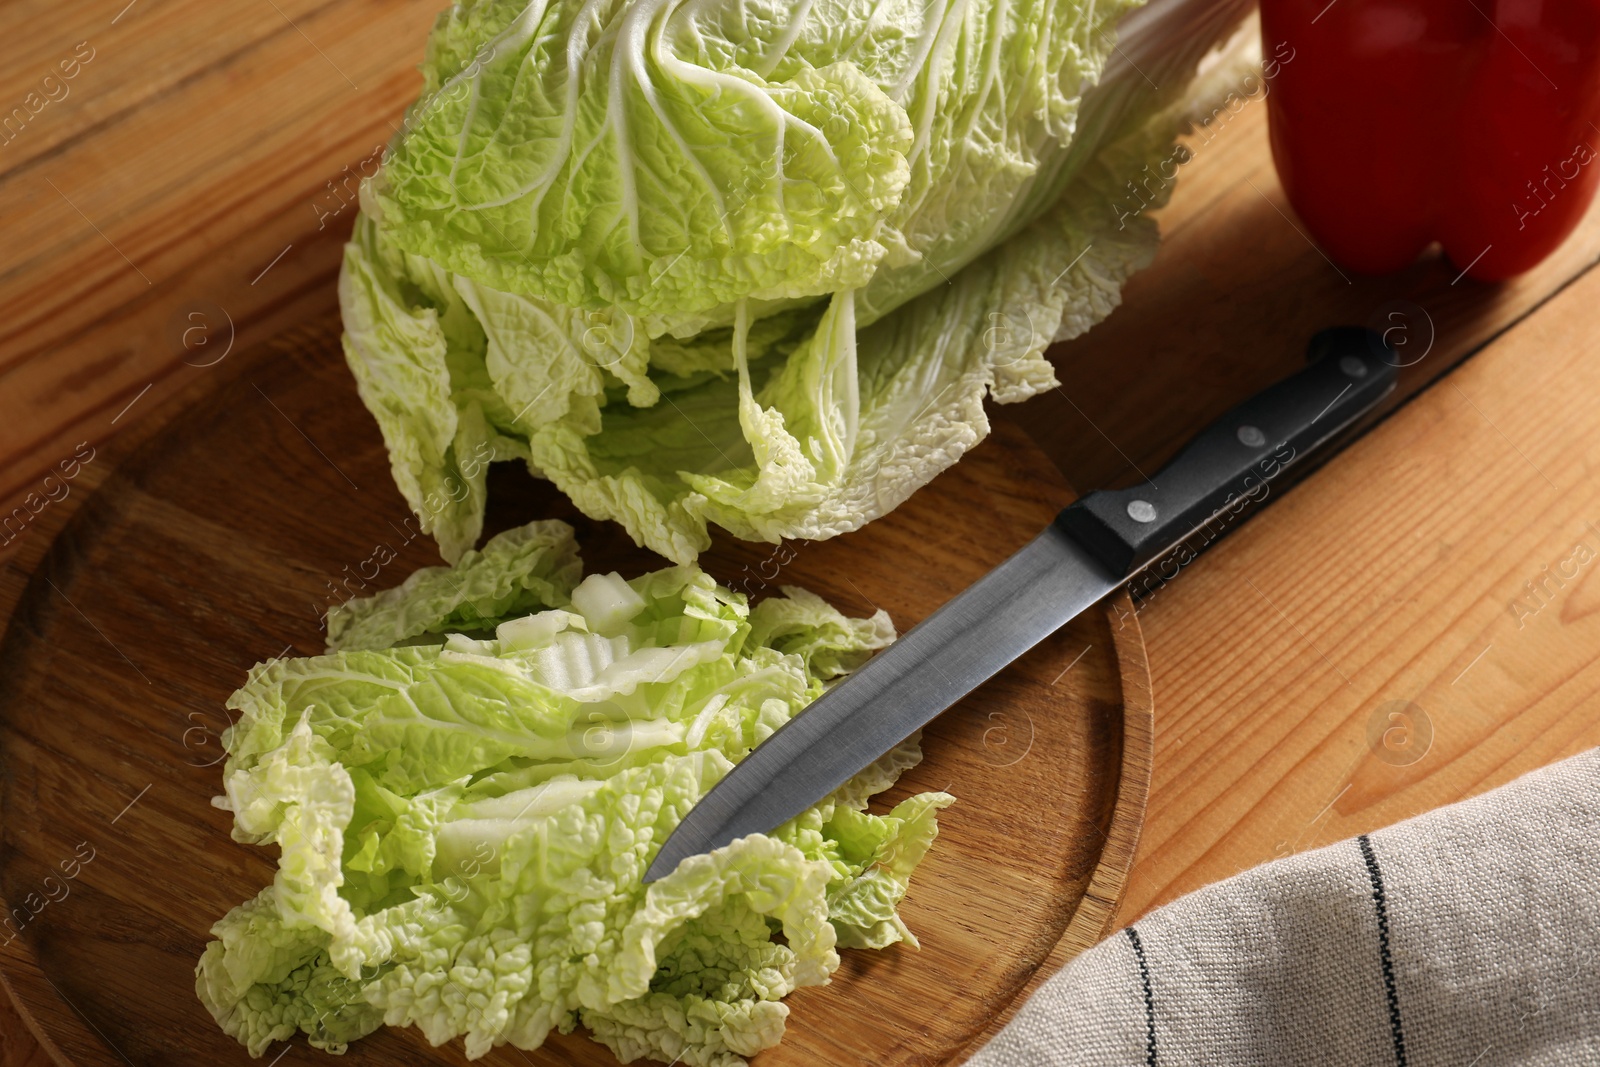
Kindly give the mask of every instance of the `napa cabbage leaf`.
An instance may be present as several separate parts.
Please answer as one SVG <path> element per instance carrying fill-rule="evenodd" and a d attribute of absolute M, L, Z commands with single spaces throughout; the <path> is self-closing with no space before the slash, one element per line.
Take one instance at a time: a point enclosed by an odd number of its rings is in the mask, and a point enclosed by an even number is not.
<path fill-rule="evenodd" d="M 781 1039 L 791 990 L 828 981 L 842 948 L 916 942 L 898 911 L 912 872 L 936 836 L 935 812 L 953 801 L 946 793 L 919 793 L 879 816 L 867 804 L 921 758 L 914 738 L 896 748 L 820 804 L 770 834 L 742 838 L 647 886 L 641 880 L 661 844 L 686 812 L 758 743 L 895 636 L 887 615 L 855 620 L 799 588 L 751 606 L 690 564 L 625 579 L 615 573 L 583 576 L 570 526 L 544 521 L 501 534 L 454 566 L 423 569 L 395 588 L 334 610 L 326 655 L 273 660 L 256 668 L 228 704 L 235 714 L 217 806 L 232 813 L 234 838 L 278 851 L 273 882 L 217 922 L 196 971 L 196 992 L 222 1028 L 256 1056 L 298 1033 L 332 1052 L 384 1025 L 416 1027 L 433 1044 L 460 1038 L 472 1059 L 505 1042 L 527 1050 L 581 1024 L 625 1061 L 644 1056 L 701 1067 L 730 1067 Z"/>
<path fill-rule="evenodd" d="M 744 539 L 824 538 L 859 527 L 896 506 L 987 435 L 984 401 L 1017 402 L 1057 384 L 1044 348 L 1085 331 L 1116 307 L 1124 281 L 1152 257 L 1158 231 L 1143 210 L 1164 200 L 1172 182 L 1151 180 L 1204 92 L 1193 72 L 1244 12 L 1241 0 L 1158 0 L 1159 19 L 1133 0 L 463 0 L 438 17 L 422 67 L 424 86 L 364 196 L 340 280 L 347 360 L 386 440 L 397 485 L 452 562 L 480 538 L 488 464 L 520 459 L 592 516 L 621 522 L 637 541 L 680 563 L 697 557 L 713 523 Z"/>

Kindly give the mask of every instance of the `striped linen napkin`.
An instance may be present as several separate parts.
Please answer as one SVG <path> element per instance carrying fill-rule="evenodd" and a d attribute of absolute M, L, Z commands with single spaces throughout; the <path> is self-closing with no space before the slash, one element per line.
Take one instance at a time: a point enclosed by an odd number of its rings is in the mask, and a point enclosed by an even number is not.
<path fill-rule="evenodd" d="M 1260 866 L 1163 906 L 1080 956 L 1040 988 L 1009 1025 L 968 1061 L 970 1067 L 1157 1067 L 1289 1065 L 1340 1067 L 1502 1067 L 1506 1065 L 1600 1065 L 1600 748 L 1529 774 L 1487 794 L 1419 816 L 1378 832 Z"/>

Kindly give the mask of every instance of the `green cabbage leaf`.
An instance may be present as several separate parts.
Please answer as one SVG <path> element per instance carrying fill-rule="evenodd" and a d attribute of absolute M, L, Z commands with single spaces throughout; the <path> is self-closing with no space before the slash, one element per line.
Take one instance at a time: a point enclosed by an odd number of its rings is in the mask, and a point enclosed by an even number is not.
<path fill-rule="evenodd" d="M 220 807 L 232 813 L 234 838 L 279 852 L 273 883 L 218 921 L 196 971 L 196 992 L 220 1025 L 254 1056 L 300 1032 L 316 1047 L 336 1052 L 383 1025 L 414 1027 L 435 1045 L 461 1037 L 470 1059 L 506 1042 L 527 1050 L 580 1025 L 627 1061 L 643 1056 L 702 1067 L 730 1067 L 782 1039 L 789 991 L 829 981 L 841 948 L 916 942 L 897 910 L 937 830 L 933 814 L 953 801 L 944 793 L 922 793 L 877 816 L 866 805 L 921 757 L 912 738 L 786 826 L 692 859 L 648 887 L 641 880 L 661 844 L 686 812 L 758 743 L 895 636 L 886 615 L 852 619 L 797 588 L 752 607 L 690 564 L 633 577 L 582 573 L 570 526 L 543 521 L 499 535 L 452 567 L 423 569 L 399 587 L 341 607 L 331 617 L 328 653 L 260 664 L 234 696 Z"/>
<path fill-rule="evenodd" d="M 854 529 L 894 508 L 987 435 L 984 401 L 1017 402 L 1057 384 L 1045 347 L 1085 331 L 1116 307 L 1124 281 L 1152 257 L 1158 231 L 1142 210 L 1163 200 L 1172 183 L 1147 181 L 1190 118 L 1197 63 L 1235 24 L 1244 4 L 1164 1 L 1159 46 L 1117 35 L 1139 0 L 805 0 L 465 0 L 439 16 L 423 63 L 424 89 L 364 196 L 340 281 L 347 359 L 388 446 L 396 483 L 448 560 L 457 560 L 481 535 L 487 464 L 517 458 L 565 492 L 587 515 L 621 522 L 637 542 L 682 563 L 709 545 L 709 523 L 746 539 L 823 538 Z"/>

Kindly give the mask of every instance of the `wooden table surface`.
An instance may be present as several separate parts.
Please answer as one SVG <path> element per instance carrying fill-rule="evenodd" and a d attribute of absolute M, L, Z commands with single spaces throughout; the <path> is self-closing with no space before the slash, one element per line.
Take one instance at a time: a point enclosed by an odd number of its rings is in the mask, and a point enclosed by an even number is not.
<path fill-rule="evenodd" d="M 1536 271 L 1503 287 L 1478 286 L 1435 259 L 1387 278 L 1346 278 L 1302 234 L 1271 171 L 1261 99 L 1242 99 L 1236 110 L 1195 135 L 1171 205 L 1159 215 L 1166 241 L 1156 263 L 1128 286 L 1125 307 L 1089 335 L 1054 352 L 1063 388 L 1006 413 L 1042 440 L 1076 487 L 1093 488 L 1148 471 L 1230 404 L 1293 368 L 1314 329 L 1343 321 L 1388 327 L 1410 366 L 1386 421 L 1146 600 L 1142 613 L 1156 699 L 1156 760 L 1148 819 L 1120 917 L 1127 922 L 1175 896 L 1260 862 L 1362 832 L 1463 797 L 1600 742 L 1600 664 L 1600 359 L 1590 353 L 1600 314 L 1600 213 Z M 0 521 L 20 506 L 26 518 L 0 533 L 0 613 L 6 614 L 54 531 L 178 394 L 199 395 L 229 353 L 334 320 L 337 259 L 354 213 L 345 186 L 393 130 L 421 81 L 413 69 L 439 0 L 284 0 L 218 5 L 201 0 L 16 0 L 0 10 L 0 110 L 27 118 L 0 131 Z M 0 1067 L 49 1063 L 9 1007 L 0 1006 Z"/>

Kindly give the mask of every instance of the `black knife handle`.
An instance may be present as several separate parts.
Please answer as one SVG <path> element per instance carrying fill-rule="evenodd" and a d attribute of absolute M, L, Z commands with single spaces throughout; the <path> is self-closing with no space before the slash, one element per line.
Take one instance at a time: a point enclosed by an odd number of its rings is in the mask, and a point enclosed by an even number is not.
<path fill-rule="evenodd" d="M 1396 386 L 1398 361 L 1374 332 L 1354 326 L 1324 330 L 1313 338 L 1308 352 L 1316 362 L 1238 405 L 1194 439 L 1150 481 L 1132 488 L 1091 492 L 1059 513 L 1056 523 L 1114 573 L 1126 577 L 1155 560 L 1226 509 L 1234 511 L 1262 497 L 1271 481 L 1375 406 Z"/>

